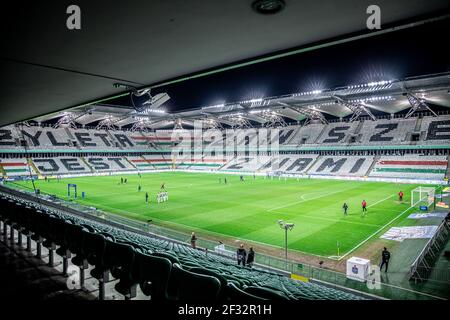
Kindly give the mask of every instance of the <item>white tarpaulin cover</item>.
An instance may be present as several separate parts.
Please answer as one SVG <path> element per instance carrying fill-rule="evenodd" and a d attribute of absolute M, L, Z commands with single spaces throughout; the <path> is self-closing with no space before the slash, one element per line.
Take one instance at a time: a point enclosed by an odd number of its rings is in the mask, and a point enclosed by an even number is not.
<path fill-rule="evenodd" d="M 446 212 L 437 212 L 433 213 L 418 213 L 412 214 L 407 218 L 411 219 L 415 219 L 434 218 L 444 218 L 448 215 L 447 214 Z"/>
<path fill-rule="evenodd" d="M 399 241 L 400 242 L 406 239 L 416 239 L 431 238 L 435 233 L 438 227 L 439 226 L 415 226 L 411 227 L 394 227 L 390 229 L 384 234 L 380 238 L 391 240 Z"/>

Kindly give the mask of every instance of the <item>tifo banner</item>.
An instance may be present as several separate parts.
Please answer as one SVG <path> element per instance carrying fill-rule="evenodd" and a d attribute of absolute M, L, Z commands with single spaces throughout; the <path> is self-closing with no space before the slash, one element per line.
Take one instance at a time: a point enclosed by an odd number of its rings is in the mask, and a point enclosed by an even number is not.
<path fill-rule="evenodd" d="M 438 226 L 416 226 L 412 227 L 394 227 L 390 229 L 384 234 L 380 238 L 397 241 L 401 242 L 406 239 L 418 239 L 431 238 L 436 232 Z"/>
<path fill-rule="evenodd" d="M 418 219 L 435 218 L 445 218 L 447 215 L 447 213 L 443 212 L 436 212 L 434 213 L 418 213 L 412 214 L 407 217 L 410 219 Z"/>

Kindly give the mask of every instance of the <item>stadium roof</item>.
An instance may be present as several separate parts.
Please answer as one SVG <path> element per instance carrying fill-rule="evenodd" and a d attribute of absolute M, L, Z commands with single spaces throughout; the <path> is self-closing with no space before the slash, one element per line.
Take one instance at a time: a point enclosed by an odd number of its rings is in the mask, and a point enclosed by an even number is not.
<path fill-rule="evenodd" d="M 258 124 L 262 126 L 281 125 L 287 122 L 298 121 L 308 118 L 326 121 L 328 115 L 341 118 L 356 114 L 360 111 L 362 116 L 367 116 L 376 111 L 388 114 L 394 114 L 409 109 L 426 110 L 428 106 L 437 106 L 450 108 L 450 73 L 439 74 L 396 80 L 386 80 L 377 82 L 353 84 L 343 87 L 317 91 L 292 93 L 288 95 L 241 101 L 226 104 L 209 106 L 177 112 L 169 113 L 163 112 L 163 107 L 154 109 L 150 108 L 140 112 L 128 106 L 122 106 L 103 104 L 96 104 L 73 108 L 66 111 L 35 118 L 38 123 L 70 115 L 72 121 L 82 125 L 87 125 L 107 119 L 111 124 L 120 127 L 138 123 L 143 127 L 152 129 L 180 127 L 191 127 L 195 121 L 203 120 L 203 126 L 219 126 L 224 125 L 241 127 L 243 123 Z"/>
<path fill-rule="evenodd" d="M 2 48 L 0 67 L 2 73 L 0 103 L 1 112 L 0 125 L 21 121 L 94 101 L 104 97 L 119 95 L 127 90 L 112 85 L 117 82 L 140 88 L 227 65 L 292 48 L 306 46 L 312 43 L 326 43 L 328 39 L 342 39 L 351 34 L 368 34 L 365 11 L 372 1 L 286 1 L 286 8 L 278 14 L 269 17 L 261 15 L 251 9 L 252 0 L 233 0 L 221 1 L 199 0 L 191 1 L 174 0 L 170 1 L 125 1 L 112 3 L 108 1 L 77 1 L 82 13 L 82 30 L 70 31 L 66 28 L 66 9 L 70 2 L 32 2 L 25 5 L 21 2 L 10 2 L 2 7 L 0 23 L 3 34 L 2 39 L 7 45 Z M 395 1 L 381 0 L 376 3 L 383 9 L 382 14 L 383 25 L 397 25 L 403 21 L 438 12 L 449 7 L 446 0 L 403 0 Z M 280 101 L 290 104 L 302 104 L 304 98 L 291 98 Z M 283 112 L 285 116 L 295 118 L 299 115 L 288 106 Z M 349 110 L 333 107 L 328 111 L 344 116 Z M 87 123 L 95 117 L 84 116 L 78 120 Z M 96 111 L 101 111 L 105 106 L 96 105 Z M 401 104 L 391 103 L 399 109 L 405 106 Z M 259 115 L 252 115 L 253 121 L 259 119 Z"/>

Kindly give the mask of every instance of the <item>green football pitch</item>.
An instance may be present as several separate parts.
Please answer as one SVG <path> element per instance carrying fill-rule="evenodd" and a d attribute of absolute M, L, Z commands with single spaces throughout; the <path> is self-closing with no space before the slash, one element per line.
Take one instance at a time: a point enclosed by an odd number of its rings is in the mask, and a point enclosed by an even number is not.
<path fill-rule="evenodd" d="M 336 255 L 338 242 L 341 255 L 348 252 L 382 229 L 410 212 L 410 191 L 418 186 L 392 183 L 313 179 L 267 179 L 260 177 L 246 176 L 242 183 L 237 175 L 173 172 L 136 175 L 122 175 L 128 180 L 127 184 L 120 184 L 120 176 L 104 176 L 71 178 L 46 182 L 42 180 L 36 181 L 36 187 L 43 192 L 67 199 L 67 183 L 77 184 L 79 203 L 137 220 L 146 221 L 151 220 L 188 231 L 196 231 L 198 236 L 202 238 L 202 233 L 217 236 L 226 236 L 243 240 L 248 240 L 282 248 L 284 247 L 284 233 L 277 224 L 278 219 L 294 223 L 296 227 L 288 234 L 288 245 L 290 249 L 306 253 L 327 257 Z M 169 201 L 160 204 L 156 203 L 156 196 L 163 182 L 169 195 Z M 368 213 L 362 214 L 361 203 L 364 198 L 368 203 Z M 401 190 L 405 193 L 404 202 L 400 204 L 397 193 Z M 349 206 L 348 215 L 344 216 L 342 206 L 345 201 Z M 145 204 L 145 192 L 150 194 L 150 202 Z M 21 182 L 21 186 L 29 188 L 32 182 Z M 81 199 L 81 192 L 85 192 L 85 198 Z M 143 189 L 138 192 L 138 185 Z M 229 183 L 224 184 L 225 177 Z"/>

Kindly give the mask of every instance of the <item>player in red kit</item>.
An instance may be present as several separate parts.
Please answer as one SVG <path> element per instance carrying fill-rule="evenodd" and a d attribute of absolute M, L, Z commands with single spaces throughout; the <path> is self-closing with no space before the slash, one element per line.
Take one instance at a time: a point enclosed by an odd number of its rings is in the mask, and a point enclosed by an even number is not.
<path fill-rule="evenodd" d="M 363 213 L 366 212 L 367 212 L 367 204 L 366 200 L 363 200 L 362 203 L 362 209 Z"/>
<path fill-rule="evenodd" d="M 399 195 L 399 201 L 402 202 L 403 201 L 403 197 L 404 195 L 403 191 L 400 191 L 398 195 Z"/>

